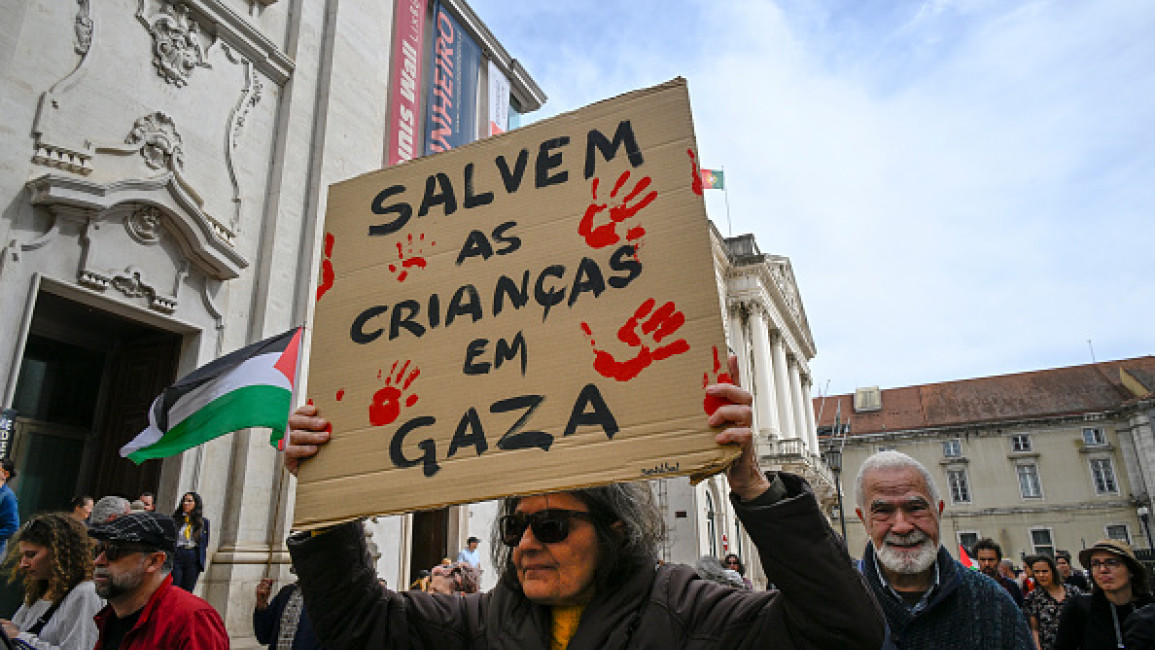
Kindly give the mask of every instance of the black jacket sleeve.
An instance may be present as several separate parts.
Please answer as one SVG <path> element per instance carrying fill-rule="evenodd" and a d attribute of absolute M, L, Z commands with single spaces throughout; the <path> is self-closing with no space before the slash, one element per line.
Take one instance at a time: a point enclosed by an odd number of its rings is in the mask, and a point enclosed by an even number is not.
<path fill-rule="evenodd" d="M 828 525 L 808 484 L 801 477 L 779 472 L 772 480 L 772 489 L 758 498 L 745 502 L 732 493 L 731 498 L 738 516 L 757 548 L 767 577 L 780 590 L 760 615 L 760 620 L 741 643 L 741 647 L 767 647 L 769 638 L 778 638 L 776 647 L 862 649 L 875 650 L 883 644 L 885 629 L 884 617 L 868 585 L 854 566 L 842 541 Z"/>
<path fill-rule="evenodd" d="M 298 577 L 308 615 L 321 642 L 329 650 L 380 648 L 429 648 L 439 650 L 464 650 L 470 647 L 471 639 L 482 633 L 482 601 L 485 595 L 473 594 L 463 597 L 413 591 L 395 592 L 382 588 L 372 567 L 361 523 L 357 521 L 341 525 L 315 536 L 289 539 L 288 545 Z"/>
<path fill-rule="evenodd" d="M 253 615 L 253 622 L 254 632 L 258 642 L 265 645 L 273 643 L 279 626 L 279 621 L 284 609 L 287 600 L 294 588 L 291 584 L 282 588 L 264 610 L 254 608 Z"/>

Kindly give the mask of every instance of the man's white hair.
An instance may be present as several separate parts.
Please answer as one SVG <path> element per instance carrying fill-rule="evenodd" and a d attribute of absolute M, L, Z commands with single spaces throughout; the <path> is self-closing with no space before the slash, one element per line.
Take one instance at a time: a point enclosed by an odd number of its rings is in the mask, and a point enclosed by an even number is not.
<path fill-rule="evenodd" d="M 877 470 L 913 468 L 922 475 L 927 487 L 928 496 L 931 501 L 932 508 L 937 514 L 940 498 L 939 493 L 933 478 L 925 466 L 917 460 L 906 454 L 893 450 L 888 450 L 875 453 L 866 459 L 860 467 L 857 474 L 855 483 L 856 495 L 856 501 L 858 508 L 865 511 L 865 499 L 864 478 L 867 473 Z"/>
<path fill-rule="evenodd" d="M 95 503 L 89 519 L 93 525 L 108 523 L 109 520 L 127 514 L 130 510 L 130 504 L 128 500 L 122 497 L 116 496 L 105 496 Z"/>

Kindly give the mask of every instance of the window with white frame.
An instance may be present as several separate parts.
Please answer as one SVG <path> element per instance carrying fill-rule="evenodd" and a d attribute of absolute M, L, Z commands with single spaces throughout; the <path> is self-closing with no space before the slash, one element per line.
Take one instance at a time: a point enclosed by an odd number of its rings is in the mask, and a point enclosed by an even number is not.
<path fill-rule="evenodd" d="M 1032 464 L 1020 464 L 1016 466 L 1021 495 L 1024 498 L 1042 498 L 1040 478 L 1039 480 L 1037 465 Z"/>
<path fill-rule="evenodd" d="M 1028 434 L 1019 434 L 1011 437 L 1011 448 L 1012 452 L 1028 452 L 1032 450 L 1031 439 Z"/>
<path fill-rule="evenodd" d="M 942 442 L 944 457 L 951 458 L 962 457 L 961 447 L 961 443 L 959 439 L 950 439 Z"/>
<path fill-rule="evenodd" d="M 1105 526 L 1106 537 L 1117 540 L 1130 544 L 1131 542 L 1128 525 L 1123 524 L 1109 524 Z"/>
<path fill-rule="evenodd" d="M 965 470 L 961 469 L 952 469 L 947 471 L 948 484 L 952 503 L 956 504 L 961 503 L 969 503 L 971 499 L 969 484 Z"/>
<path fill-rule="evenodd" d="M 1033 550 L 1035 554 L 1045 554 L 1054 557 L 1055 549 L 1051 530 L 1048 528 L 1038 528 L 1029 530 Z"/>
<path fill-rule="evenodd" d="M 1089 446 L 1103 446 L 1107 444 L 1105 433 L 1102 428 L 1094 427 L 1085 427 L 1082 431 L 1084 445 Z"/>
<path fill-rule="evenodd" d="M 980 538 L 980 531 L 957 531 L 957 540 L 960 545 L 967 550 L 968 554 L 973 555 L 974 546 Z"/>
<path fill-rule="evenodd" d="M 1118 493 L 1118 487 L 1112 462 L 1109 458 L 1097 458 L 1090 460 L 1091 472 L 1096 493 L 1101 494 L 1114 494 Z"/>

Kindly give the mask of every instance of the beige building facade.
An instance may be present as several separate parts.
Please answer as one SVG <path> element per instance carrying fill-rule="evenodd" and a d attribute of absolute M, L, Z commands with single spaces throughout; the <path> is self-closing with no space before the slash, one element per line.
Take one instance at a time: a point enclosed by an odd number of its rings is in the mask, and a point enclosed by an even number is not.
<path fill-rule="evenodd" d="M 892 448 L 915 457 L 931 471 L 945 506 L 941 527 L 941 541 L 957 558 L 959 544 L 969 549 L 979 538 L 992 537 L 1018 565 L 1025 555 L 1067 550 L 1074 554 L 1103 537 L 1122 539 L 1137 549 L 1150 548 L 1147 524 L 1151 511 L 1151 470 L 1153 466 L 1151 417 L 1155 406 L 1155 356 L 897 389 L 861 389 L 854 394 L 827 397 L 820 426 L 823 448 L 842 448 L 848 536 L 852 555 L 860 556 L 868 538 L 855 512 L 855 476 L 864 459 L 877 451 Z M 835 426 L 836 414 L 841 414 L 843 435 Z"/>

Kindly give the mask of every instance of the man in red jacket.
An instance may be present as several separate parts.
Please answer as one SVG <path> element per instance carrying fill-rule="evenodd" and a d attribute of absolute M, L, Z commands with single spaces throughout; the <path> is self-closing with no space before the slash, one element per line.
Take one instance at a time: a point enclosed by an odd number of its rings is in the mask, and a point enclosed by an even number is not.
<path fill-rule="evenodd" d="M 94 538 L 94 580 L 97 594 L 108 600 L 108 605 L 94 617 L 101 634 L 94 650 L 172 649 L 177 650 L 228 650 L 229 641 L 222 619 L 213 607 L 200 598 L 172 586 L 171 572 L 176 542 L 176 525 L 170 517 L 153 512 L 143 512 L 123 516 L 89 530 L 89 536 Z"/>

